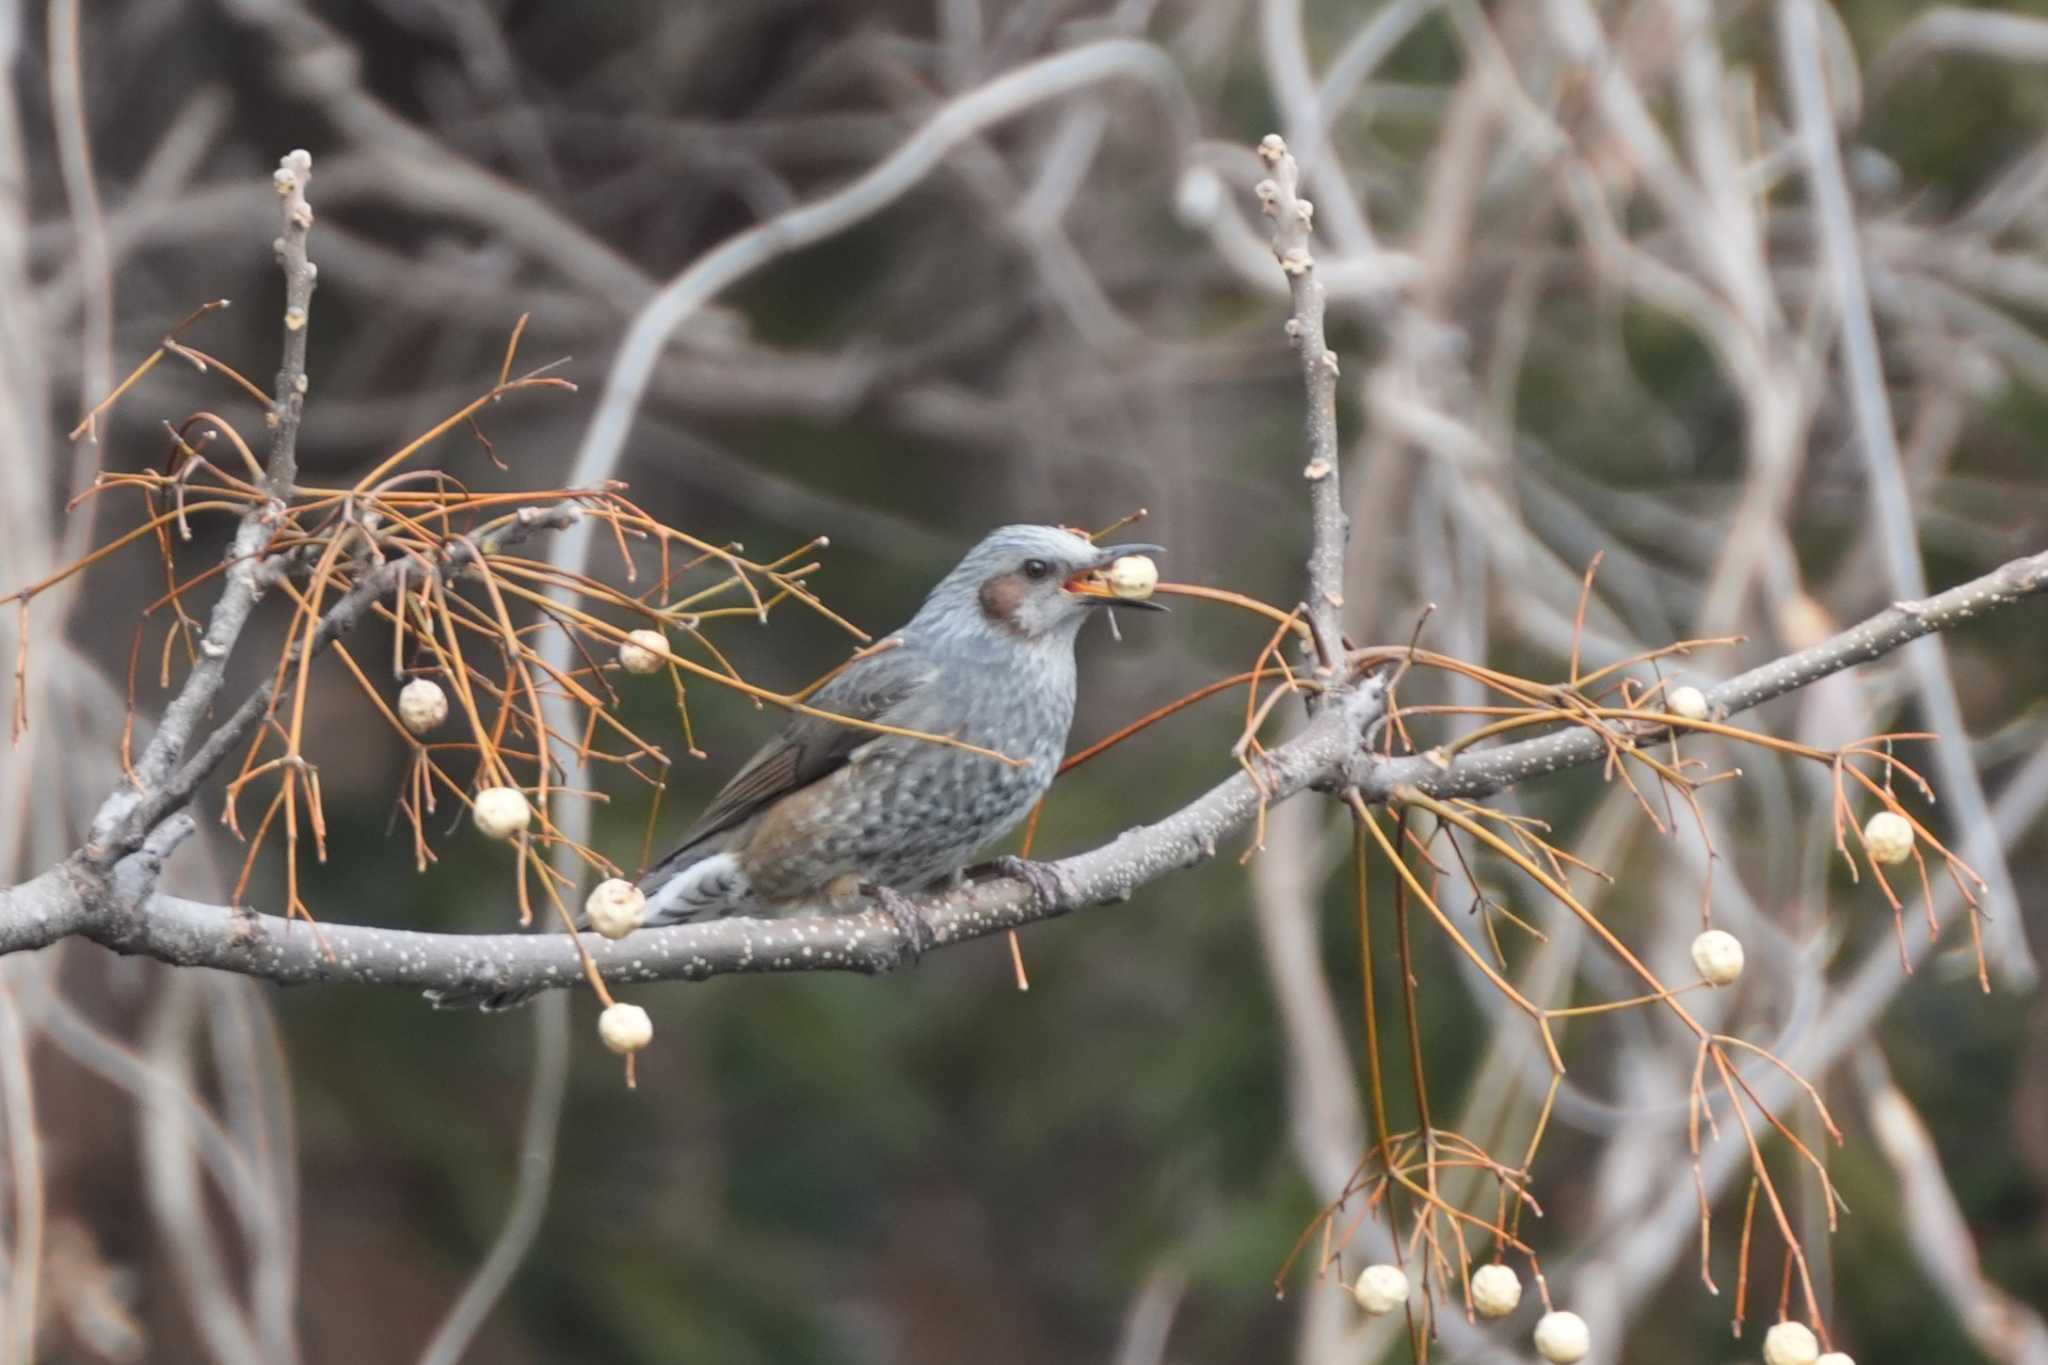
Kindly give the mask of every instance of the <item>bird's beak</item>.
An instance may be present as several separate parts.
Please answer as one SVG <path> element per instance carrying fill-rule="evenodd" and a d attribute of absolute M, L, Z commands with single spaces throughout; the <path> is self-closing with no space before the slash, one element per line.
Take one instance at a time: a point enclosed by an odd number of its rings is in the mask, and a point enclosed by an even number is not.
<path fill-rule="evenodd" d="M 1133 555 L 1153 555 L 1165 553 L 1163 546 L 1150 544 L 1127 544 L 1100 548 L 1095 562 L 1068 580 L 1063 586 L 1069 593 L 1087 599 L 1090 606 L 1116 606 L 1164 613 L 1170 609 L 1153 600 L 1120 597 L 1110 590 L 1104 572 L 1118 559 Z"/>

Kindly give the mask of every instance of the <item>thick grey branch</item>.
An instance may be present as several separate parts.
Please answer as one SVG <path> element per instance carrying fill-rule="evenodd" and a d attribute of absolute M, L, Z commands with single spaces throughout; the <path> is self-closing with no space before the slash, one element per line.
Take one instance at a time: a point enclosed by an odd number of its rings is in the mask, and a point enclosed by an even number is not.
<path fill-rule="evenodd" d="M 1381 716 L 1383 689 L 1376 680 L 1348 690 L 1260 764 L 1260 783 L 1239 772 L 1160 822 L 1130 830 L 1105 845 L 1049 865 L 1059 894 L 1041 903 L 1024 883 L 1006 878 L 977 882 L 919 901 L 939 945 L 954 944 L 1126 898 L 1155 880 L 1213 857 L 1222 842 L 1251 824 L 1263 802 L 1281 802 L 1306 789 L 1351 781 L 1379 802 L 1409 783 L 1437 795 L 1482 796 L 1535 776 L 1600 761 L 1609 752 L 1599 737 L 1580 729 L 1466 754 L 1444 767 L 1423 756 L 1386 760 L 1369 756 L 1366 731 Z M 68 864 L 0 895 L 0 953 L 34 949 L 74 934 L 173 964 L 225 969 L 287 984 L 350 982 L 460 991 L 574 985 L 579 979 L 578 958 L 566 936 L 550 934 L 437 934 L 337 924 L 314 931 L 271 917 L 156 894 L 137 910 L 125 908 L 91 870 Z M 799 915 L 777 920 L 740 919 L 646 930 L 618 942 L 585 935 L 585 945 L 608 980 L 621 984 L 741 973 L 831 970 L 882 973 L 899 963 L 904 943 L 890 918 L 873 912 L 845 916 Z M 1718 714 L 1738 713 L 1945 629 L 2048 591 L 2047 551 L 1920 602 L 1899 604 L 1814 648 L 1759 666 L 1708 691 Z"/>
<path fill-rule="evenodd" d="M 578 958 L 566 936 L 557 934 L 433 934 L 347 925 L 323 925 L 318 936 L 304 924 L 158 894 L 132 915 L 103 905 L 94 881 L 68 865 L 5 893 L 0 902 L 0 953 L 38 947 L 72 934 L 175 965 L 214 967 L 288 984 L 351 982 L 461 991 L 573 985 L 581 979 Z M 1129 831 L 1105 846 L 1050 865 L 1061 894 L 1041 904 L 1025 883 L 1007 878 L 973 883 L 921 903 L 939 945 L 957 943 L 1125 898 L 1150 881 L 1213 857 L 1220 841 L 1251 823 L 1262 800 L 1259 788 L 1240 772 L 1161 822 Z M 797 915 L 777 920 L 737 919 L 645 930 L 616 943 L 588 934 L 583 941 L 607 979 L 618 984 L 737 973 L 818 970 L 887 971 L 900 961 L 905 944 L 888 915 L 870 912 L 845 916 Z M 1260 767 L 1267 800 L 1283 800 L 1337 770 L 1363 743 L 1362 729 L 1379 716 L 1382 688 L 1375 682 L 1347 692 L 1345 704 L 1325 707 L 1296 738 L 1274 749 Z"/>

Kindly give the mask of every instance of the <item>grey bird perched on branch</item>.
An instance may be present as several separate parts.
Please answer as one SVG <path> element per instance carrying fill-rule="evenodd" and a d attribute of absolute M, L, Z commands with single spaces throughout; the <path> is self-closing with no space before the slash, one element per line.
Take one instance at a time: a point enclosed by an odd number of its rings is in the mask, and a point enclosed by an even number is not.
<path fill-rule="evenodd" d="M 1055 526 L 1011 525 L 991 532 L 933 589 L 909 624 L 831 679 L 809 701 L 818 710 L 993 750 L 1012 762 L 910 735 L 890 735 L 799 713 L 729 781 L 675 848 L 640 879 L 649 926 L 737 914 L 772 914 L 789 905 L 822 900 L 845 909 L 869 900 L 892 912 L 915 955 L 928 946 L 929 928 L 901 897 L 961 872 L 974 852 L 1017 826 L 1050 785 L 1064 752 L 1076 699 L 1075 639 L 1095 607 L 1113 604 L 1163 611 L 1156 603 L 1113 598 L 1100 573 L 1121 556 L 1161 551 L 1153 545 L 1100 546 Z M 531 993 L 443 992 L 432 997 L 439 1006 L 503 1009 L 523 1002 Z M 1042 897 L 1053 894 L 1038 866 L 1009 858 L 996 866 L 1029 879 Z"/>

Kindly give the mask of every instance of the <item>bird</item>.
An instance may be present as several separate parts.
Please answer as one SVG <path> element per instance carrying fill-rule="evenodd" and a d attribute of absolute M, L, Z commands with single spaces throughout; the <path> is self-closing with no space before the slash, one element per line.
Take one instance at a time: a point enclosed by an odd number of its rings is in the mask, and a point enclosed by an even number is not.
<path fill-rule="evenodd" d="M 1082 625 L 1104 605 L 1165 610 L 1152 601 L 1117 598 L 1103 574 L 1120 557 L 1164 552 L 1148 543 L 1103 547 L 1066 528 L 1017 523 L 992 530 L 933 587 L 912 619 L 831 678 L 730 779 L 671 851 L 639 877 L 649 927 L 734 915 L 771 915 L 819 901 L 841 911 L 876 903 L 896 919 L 913 960 L 929 943 L 930 929 L 903 897 L 962 875 L 973 855 L 1017 826 L 1046 792 L 1064 754 L 1077 694 L 1076 640 Z M 477 989 L 429 993 L 438 1007 L 510 1008 L 538 991 Z M 1041 898 L 1055 893 L 1040 865 L 1005 858 L 996 869 L 1026 878 Z M 840 723 L 834 716 L 957 741 L 947 744 Z"/>

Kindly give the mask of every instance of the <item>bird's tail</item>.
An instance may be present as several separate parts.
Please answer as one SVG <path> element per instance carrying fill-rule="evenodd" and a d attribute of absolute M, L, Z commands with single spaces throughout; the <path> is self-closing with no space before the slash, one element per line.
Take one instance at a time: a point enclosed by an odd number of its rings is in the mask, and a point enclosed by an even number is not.
<path fill-rule="evenodd" d="M 738 911 L 752 896 L 751 885 L 736 856 L 729 852 L 705 853 L 693 850 L 686 862 L 680 853 L 657 865 L 638 884 L 647 898 L 645 926 L 651 927 L 726 916 Z"/>
<path fill-rule="evenodd" d="M 637 886 L 647 898 L 646 928 L 733 914 L 752 892 L 746 877 L 732 853 L 690 851 L 692 856 L 672 855 L 643 876 Z M 480 982 L 476 985 L 430 990 L 423 993 L 434 1008 L 452 1010 L 473 1009 L 488 1013 L 506 1011 L 526 1004 L 549 986 L 503 988 Z M 574 917 L 578 932 L 588 929 L 587 918 L 580 910 Z"/>

